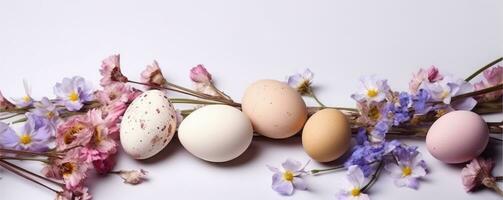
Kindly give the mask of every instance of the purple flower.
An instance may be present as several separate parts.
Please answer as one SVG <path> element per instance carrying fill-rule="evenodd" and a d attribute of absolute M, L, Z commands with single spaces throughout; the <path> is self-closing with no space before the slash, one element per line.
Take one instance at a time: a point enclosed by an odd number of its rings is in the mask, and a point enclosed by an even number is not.
<path fill-rule="evenodd" d="M 314 75 L 310 69 L 306 68 L 303 73 L 297 73 L 293 75 L 287 77 L 287 82 L 289 86 L 297 90 L 302 95 L 310 93 L 310 88 L 312 81 Z"/>
<path fill-rule="evenodd" d="M 401 92 L 399 95 L 399 101 L 398 105 L 394 108 L 394 112 L 393 117 L 394 115 L 393 121 L 393 125 L 399 125 L 404 122 L 408 121 L 410 119 L 409 108 L 410 107 L 412 102 L 412 98 L 409 94 L 405 92 Z"/>
<path fill-rule="evenodd" d="M 430 95 L 427 90 L 421 89 L 420 89 L 417 94 L 413 99 L 413 102 L 414 114 L 421 115 L 427 114 L 428 112 L 432 110 L 432 105 L 429 103 L 428 102 L 430 98 Z"/>
<path fill-rule="evenodd" d="M 200 64 L 195 67 L 193 67 L 190 71 L 190 77 L 192 81 L 198 83 L 202 83 L 209 84 L 212 80 L 212 76 L 202 64 Z"/>
<path fill-rule="evenodd" d="M 416 147 L 405 147 L 401 146 L 394 149 L 394 155 L 397 162 L 389 162 L 385 165 L 385 169 L 395 178 L 394 182 L 396 186 L 401 187 L 405 186 L 414 189 L 418 189 L 419 185 L 419 179 L 427 174 L 426 169 L 425 162 L 421 158 L 421 154 L 418 152 Z"/>
<path fill-rule="evenodd" d="M 380 102 L 386 99 L 386 98 L 390 91 L 390 89 L 387 83 L 387 80 L 382 79 L 378 79 L 374 76 L 365 76 L 361 78 L 360 77 L 361 86 L 360 91 L 350 96 L 354 99 L 359 102 L 363 102 L 366 101 L 370 103 L 371 102 Z"/>
<path fill-rule="evenodd" d="M 289 195 L 293 194 L 294 189 L 307 190 L 307 186 L 305 182 L 301 177 L 303 175 L 307 173 L 301 163 L 299 161 L 288 159 L 281 164 L 285 171 L 280 171 L 278 168 L 267 165 L 268 169 L 274 172 L 272 179 L 272 189 L 282 195 Z"/>
<path fill-rule="evenodd" d="M 65 106 L 69 111 L 76 111 L 81 109 L 84 104 L 83 103 L 90 101 L 94 99 L 93 92 L 91 85 L 85 81 L 82 77 L 76 76 L 72 78 L 64 78 L 62 83 L 57 83 L 54 87 L 54 92 L 58 97 L 58 98 Z"/>
<path fill-rule="evenodd" d="M 465 98 L 461 99 L 451 102 L 452 97 L 458 95 L 474 91 L 474 86 L 467 82 L 461 79 L 454 79 L 448 76 L 440 81 L 433 83 L 426 84 L 425 87 L 429 92 L 433 101 L 442 101 L 444 104 L 451 105 L 451 107 L 457 110 L 470 110 L 474 108 L 477 102 L 474 98 L 470 97 Z"/>
<path fill-rule="evenodd" d="M 25 96 L 21 97 L 23 98 L 13 99 L 16 106 L 20 108 L 23 108 L 31 106 L 33 103 L 34 102 L 32 97 L 31 96 L 31 88 L 28 84 L 26 80 L 23 80 L 23 84 L 25 92 Z"/>
<path fill-rule="evenodd" d="M 23 150 L 41 152 L 48 150 L 48 145 L 51 134 L 50 134 L 47 126 L 40 127 L 36 127 L 36 122 L 29 117 L 28 120 L 20 130 L 18 134 L 10 127 L 6 124 L 0 121 L 0 146 L 11 149 Z"/>
<path fill-rule="evenodd" d="M 55 133 L 56 127 L 60 120 L 59 115 L 59 110 L 47 97 L 43 97 L 41 101 L 34 104 L 35 108 L 35 109 L 32 110 L 32 114 L 30 116 L 33 118 L 40 118 L 35 120 L 42 122 L 40 124 L 46 125 L 50 127 L 51 133 Z"/>
<path fill-rule="evenodd" d="M 365 178 L 363 172 L 358 166 L 354 165 L 348 167 L 346 178 L 349 185 L 347 190 L 340 190 L 336 195 L 336 199 L 341 200 L 368 200 L 370 199 L 368 195 L 363 193 L 362 189 L 364 186 L 365 182 Z"/>
<path fill-rule="evenodd" d="M 385 139 L 386 133 L 387 133 L 389 129 L 389 125 L 384 121 L 379 121 L 374 127 L 374 128 L 370 133 L 369 141 L 374 142 L 383 142 Z"/>

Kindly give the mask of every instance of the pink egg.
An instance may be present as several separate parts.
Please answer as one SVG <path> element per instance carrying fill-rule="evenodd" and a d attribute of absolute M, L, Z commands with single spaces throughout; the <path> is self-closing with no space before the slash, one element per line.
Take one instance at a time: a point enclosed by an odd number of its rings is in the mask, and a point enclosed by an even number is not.
<path fill-rule="evenodd" d="M 481 154 L 485 149 L 489 139 L 489 134 L 486 122 L 476 113 L 468 111 L 453 111 L 444 115 L 434 122 L 427 134 L 426 139 L 427 150 L 437 159 L 446 163 L 462 163 L 470 160 Z"/>

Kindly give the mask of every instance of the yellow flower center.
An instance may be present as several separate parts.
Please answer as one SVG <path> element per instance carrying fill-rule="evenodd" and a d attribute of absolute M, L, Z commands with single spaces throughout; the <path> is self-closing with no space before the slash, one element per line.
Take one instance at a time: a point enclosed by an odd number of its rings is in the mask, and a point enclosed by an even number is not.
<path fill-rule="evenodd" d="M 51 111 L 50 111 L 46 113 L 46 117 L 49 119 L 52 119 L 54 117 L 54 113 Z"/>
<path fill-rule="evenodd" d="M 360 195 L 361 191 L 360 188 L 353 188 L 351 191 L 351 195 L 355 197 Z"/>
<path fill-rule="evenodd" d="M 402 170 L 402 176 L 405 176 L 403 177 L 411 175 L 412 171 L 412 169 L 411 168 L 407 166 L 408 167 L 404 167 Z"/>
<path fill-rule="evenodd" d="M 378 91 L 375 89 L 370 89 L 368 90 L 367 91 L 367 96 L 372 98 L 373 97 L 377 96 L 378 95 Z"/>
<path fill-rule="evenodd" d="M 31 136 L 27 134 L 24 134 L 19 137 L 19 142 L 24 145 L 30 144 L 32 139 L 31 140 Z"/>
<path fill-rule="evenodd" d="M 283 174 L 283 179 L 287 181 L 292 181 L 294 178 L 294 174 L 290 171 L 285 171 Z"/>
<path fill-rule="evenodd" d="M 66 162 L 61 165 L 60 170 L 61 174 L 66 177 L 70 175 L 75 171 L 76 167 L 74 163 Z"/>
<path fill-rule="evenodd" d="M 446 99 L 444 98 L 448 97 L 449 94 L 451 94 L 447 91 L 443 91 L 441 95 L 441 99 Z"/>
<path fill-rule="evenodd" d="M 31 101 L 31 97 L 27 96 L 24 96 L 23 99 L 24 102 L 30 102 Z"/>
<path fill-rule="evenodd" d="M 73 101 L 74 102 L 79 100 L 79 96 L 78 93 L 77 93 L 74 91 L 70 93 L 68 97 L 70 101 Z"/>

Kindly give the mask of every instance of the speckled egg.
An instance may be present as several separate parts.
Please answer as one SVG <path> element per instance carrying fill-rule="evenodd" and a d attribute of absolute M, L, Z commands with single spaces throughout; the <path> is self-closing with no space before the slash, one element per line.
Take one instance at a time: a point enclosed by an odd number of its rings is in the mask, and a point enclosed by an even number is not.
<path fill-rule="evenodd" d="M 435 121 L 428 131 L 426 138 L 426 143 L 428 151 L 437 159 L 446 163 L 462 163 L 470 160 L 476 157 L 482 153 L 486 147 L 489 139 L 489 134 L 486 122 L 476 113 L 468 111 L 453 111 L 444 115 Z"/>
<path fill-rule="evenodd" d="M 122 119 L 120 126 L 120 139 L 122 147 L 126 153 L 136 159 L 144 159 L 152 157 L 163 149 L 171 140 L 176 130 L 177 121 L 175 109 L 168 99 L 164 92 L 157 90 L 150 90 L 143 93 L 132 102 L 127 109 Z"/>
<path fill-rule="evenodd" d="M 285 83 L 274 80 L 261 80 L 254 83 L 248 87 L 242 99 L 242 110 L 251 120 L 254 130 L 258 133 L 270 138 L 280 139 L 289 137 L 294 135 L 300 131 L 307 119 L 307 110 L 306 105 L 301 96 L 297 91 Z"/>
<path fill-rule="evenodd" d="M 324 109 L 317 112 L 308 119 L 304 127 L 302 134 L 302 144 L 305 151 L 312 159 L 321 162 L 329 162 L 335 160 L 344 154 L 350 148 L 351 133 L 349 121 L 343 113 L 335 109 Z"/>
<path fill-rule="evenodd" d="M 196 110 L 185 118 L 180 125 L 178 131 L 178 137 L 184 148 L 197 157 L 204 160 L 212 162 L 223 162 L 231 160 L 242 154 L 248 147 L 252 141 L 253 133 L 252 125 L 247 116 L 237 109 L 233 107 L 225 105 L 209 105 Z"/>

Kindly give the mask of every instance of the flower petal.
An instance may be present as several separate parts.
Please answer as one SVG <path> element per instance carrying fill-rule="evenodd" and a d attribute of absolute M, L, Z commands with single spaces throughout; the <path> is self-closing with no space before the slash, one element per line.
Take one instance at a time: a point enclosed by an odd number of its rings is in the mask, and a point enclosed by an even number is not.
<path fill-rule="evenodd" d="M 307 185 L 304 179 L 298 177 L 294 177 L 293 181 L 292 181 L 295 188 L 301 190 L 307 190 Z"/>
<path fill-rule="evenodd" d="M 274 185 L 272 185 L 272 189 L 281 194 L 282 195 L 289 195 L 293 194 L 294 188 L 292 183 L 287 181 L 281 181 Z"/>
<path fill-rule="evenodd" d="M 356 165 L 353 165 L 349 167 L 347 171 L 347 179 L 348 181 L 352 186 L 357 187 L 359 188 L 363 186 L 364 179 L 364 175 L 362 170 Z"/>
<path fill-rule="evenodd" d="M 302 166 L 301 162 L 289 158 L 284 162 L 282 163 L 282 167 L 286 170 L 288 170 L 293 172 L 297 172 L 297 171 L 301 170 Z"/>

